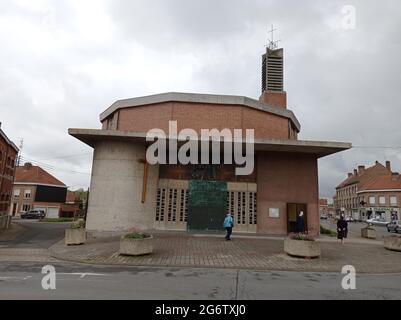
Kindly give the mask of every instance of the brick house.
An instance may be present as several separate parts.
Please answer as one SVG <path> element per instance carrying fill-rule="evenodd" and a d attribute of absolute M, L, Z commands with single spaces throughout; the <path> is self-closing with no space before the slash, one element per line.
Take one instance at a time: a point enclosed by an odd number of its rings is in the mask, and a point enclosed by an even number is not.
<path fill-rule="evenodd" d="M 43 169 L 38 166 L 34 166 L 30 163 L 25 163 L 25 165 L 17 167 L 15 177 L 15 181 L 13 186 L 12 203 L 10 211 L 11 215 L 15 216 L 33 209 L 42 210 L 46 213 L 46 217 L 51 218 L 58 218 L 61 207 L 66 202 L 67 188 L 65 184 Z"/>
<path fill-rule="evenodd" d="M 367 190 L 366 188 L 375 183 L 382 183 L 382 179 L 389 179 L 392 177 L 391 162 L 387 160 L 385 165 L 383 165 L 377 161 L 373 166 L 366 168 L 364 165 L 358 166 L 358 169 L 354 169 L 353 173 L 348 173 L 348 177 L 336 187 L 336 194 L 334 198 L 336 213 L 339 214 L 343 213 L 344 214 L 358 220 L 365 220 L 372 215 L 371 214 L 370 210 L 363 210 L 364 202 L 367 198 L 362 196 L 362 191 Z M 387 184 L 383 184 L 384 187 L 387 187 Z M 386 177 L 388 178 L 381 178 Z"/>
<path fill-rule="evenodd" d="M 294 231 L 297 216 L 302 210 L 305 214 L 307 229 L 314 234 L 318 234 L 320 229 L 318 183 L 318 158 L 351 148 L 351 144 L 345 143 L 297 140 L 301 127 L 293 112 L 287 109 L 286 93 L 283 88 L 283 49 L 273 50 L 269 48 L 263 57 L 262 92 L 259 100 L 238 96 L 178 93 L 168 93 L 117 101 L 100 115 L 102 129 L 69 129 L 69 134 L 95 149 L 94 154 L 87 220 L 87 230 L 94 233 L 115 232 L 125 232 L 132 229 L 149 230 L 220 231 L 225 214 L 230 211 L 235 221 L 235 231 L 244 232 L 282 235 Z M 169 133 L 172 121 L 176 121 L 178 131 L 188 127 L 197 135 L 204 129 L 230 130 L 239 129 L 254 129 L 255 137 L 254 171 L 247 176 L 236 175 L 234 165 L 226 164 L 201 165 L 197 163 L 183 164 L 149 164 L 146 155 L 150 143 L 146 138 L 146 133 L 155 128 Z M 167 137 L 167 143 L 179 143 L 173 134 Z M 169 159 L 176 157 L 177 152 L 171 147 Z M 239 142 L 245 149 L 247 142 L 243 139 Z M 191 141 L 200 141 L 190 136 Z M 202 158 L 200 151 L 196 157 Z"/>
<path fill-rule="evenodd" d="M 399 172 L 386 175 L 380 176 L 370 181 L 361 187 L 361 189 L 357 192 L 360 204 L 359 211 L 361 215 L 364 219 L 375 218 L 381 218 L 389 221 L 401 219 L 401 180 Z"/>
<path fill-rule="evenodd" d="M 0 229 L 5 227 L 8 223 L 8 214 L 9 210 L 13 184 L 15 172 L 15 164 L 18 152 L 19 151 L 15 144 L 8 138 L 1 128 L 1 122 L 0 125 Z"/>
<path fill-rule="evenodd" d="M 66 199 L 65 204 L 62 204 L 61 207 L 60 213 L 60 217 L 65 218 L 72 218 L 74 217 L 79 213 L 80 209 L 79 203 L 77 200 L 77 195 L 75 192 L 71 191 L 67 191 Z"/>

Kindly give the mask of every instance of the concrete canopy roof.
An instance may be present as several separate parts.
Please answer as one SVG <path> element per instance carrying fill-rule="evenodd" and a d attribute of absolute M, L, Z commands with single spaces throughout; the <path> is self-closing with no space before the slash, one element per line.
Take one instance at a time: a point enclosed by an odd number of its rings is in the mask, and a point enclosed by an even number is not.
<path fill-rule="evenodd" d="M 275 140 L 255 139 L 255 151 L 289 152 L 296 153 L 304 153 L 315 154 L 318 158 L 323 157 L 352 148 L 352 143 L 317 141 L 291 140 Z M 97 141 L 112 140 L 128 140 L 146 145 L 150 145 L 152 143 L 146 141 L 146 133 L 141 133 L 120 131 L 93 129 L 77 129 L 73 128 L 69 130 L 69 134 L 88 145 L 94 147 Z"/>
<path fill-rule="evenodd" d="M 168 102 L 200 103 L 211 104 L 219 104 L 244 106 L 273 114 L 290 119 L 298 132 L 301 130 L 301 125 L 292 111 L 282 108 L 270 106 L 257 100 L 242 96 L 222 95 L 202 94 L 169 92 L 171 93 L 165 93 L 116 101 L 116 102 L 103 112 L 100 116 L 100 121 L 104 120 L 116 111 L 120 109 L 154 104 Z"/>

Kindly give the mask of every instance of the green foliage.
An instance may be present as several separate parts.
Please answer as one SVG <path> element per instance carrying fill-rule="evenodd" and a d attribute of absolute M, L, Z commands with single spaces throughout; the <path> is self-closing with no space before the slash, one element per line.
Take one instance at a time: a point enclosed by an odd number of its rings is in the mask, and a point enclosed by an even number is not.
<path fill-rule="evenodd" d="M 147 234 L 139 233 L 133 233 L 125 235 L 125 238 L 130 239 L 143 239 L 150 238 L 151 236 Z"/>
<path fill-rule="evenodd" d="M 71 229 L 78 229 L 85 228 L 86 223 L 85 222 L 83 219 L 80 219 L 76 221 L 73 221 L 71 225 Z"/>
<path fill-rule="evenodd" d="M 323 235 L 327 235 L 333 237 L 337 235 L 336 232 L 329 229 L 327 229 L 322 226 L 320 226 L 320 234 Z"/>
<path fill-rule="evenodd" d="M 296 233 L 288 235 L 290 236 L 288 237 L 293 240 L 306 241 L 315 241 L 315 238 L 312 236 L 308 234 Z"/>

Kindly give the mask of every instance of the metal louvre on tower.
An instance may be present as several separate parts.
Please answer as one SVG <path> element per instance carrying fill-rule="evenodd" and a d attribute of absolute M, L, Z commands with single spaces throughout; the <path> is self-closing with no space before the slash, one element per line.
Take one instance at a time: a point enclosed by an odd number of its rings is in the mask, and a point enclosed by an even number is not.
<path fill-rule="evenodd" d="M 262 91 L 284 91 L 283 78 L 284 74 L 283 73 L 283 49 L 278 49 L 274 50 L 267 48 L 267 51 L 265 55 L 263 55 L 262 62 Z"/>

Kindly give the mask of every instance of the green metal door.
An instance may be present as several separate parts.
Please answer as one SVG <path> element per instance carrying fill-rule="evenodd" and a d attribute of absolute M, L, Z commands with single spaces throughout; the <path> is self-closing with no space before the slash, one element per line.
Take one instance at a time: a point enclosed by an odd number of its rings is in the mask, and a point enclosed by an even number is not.
<path fill-rule="evenodd" d="M 190 181 L 189 188 L 188 211 L 188 231 L 223 231 L 223 223 L 227 210 L 227 182 L 209 181 Z"/>

